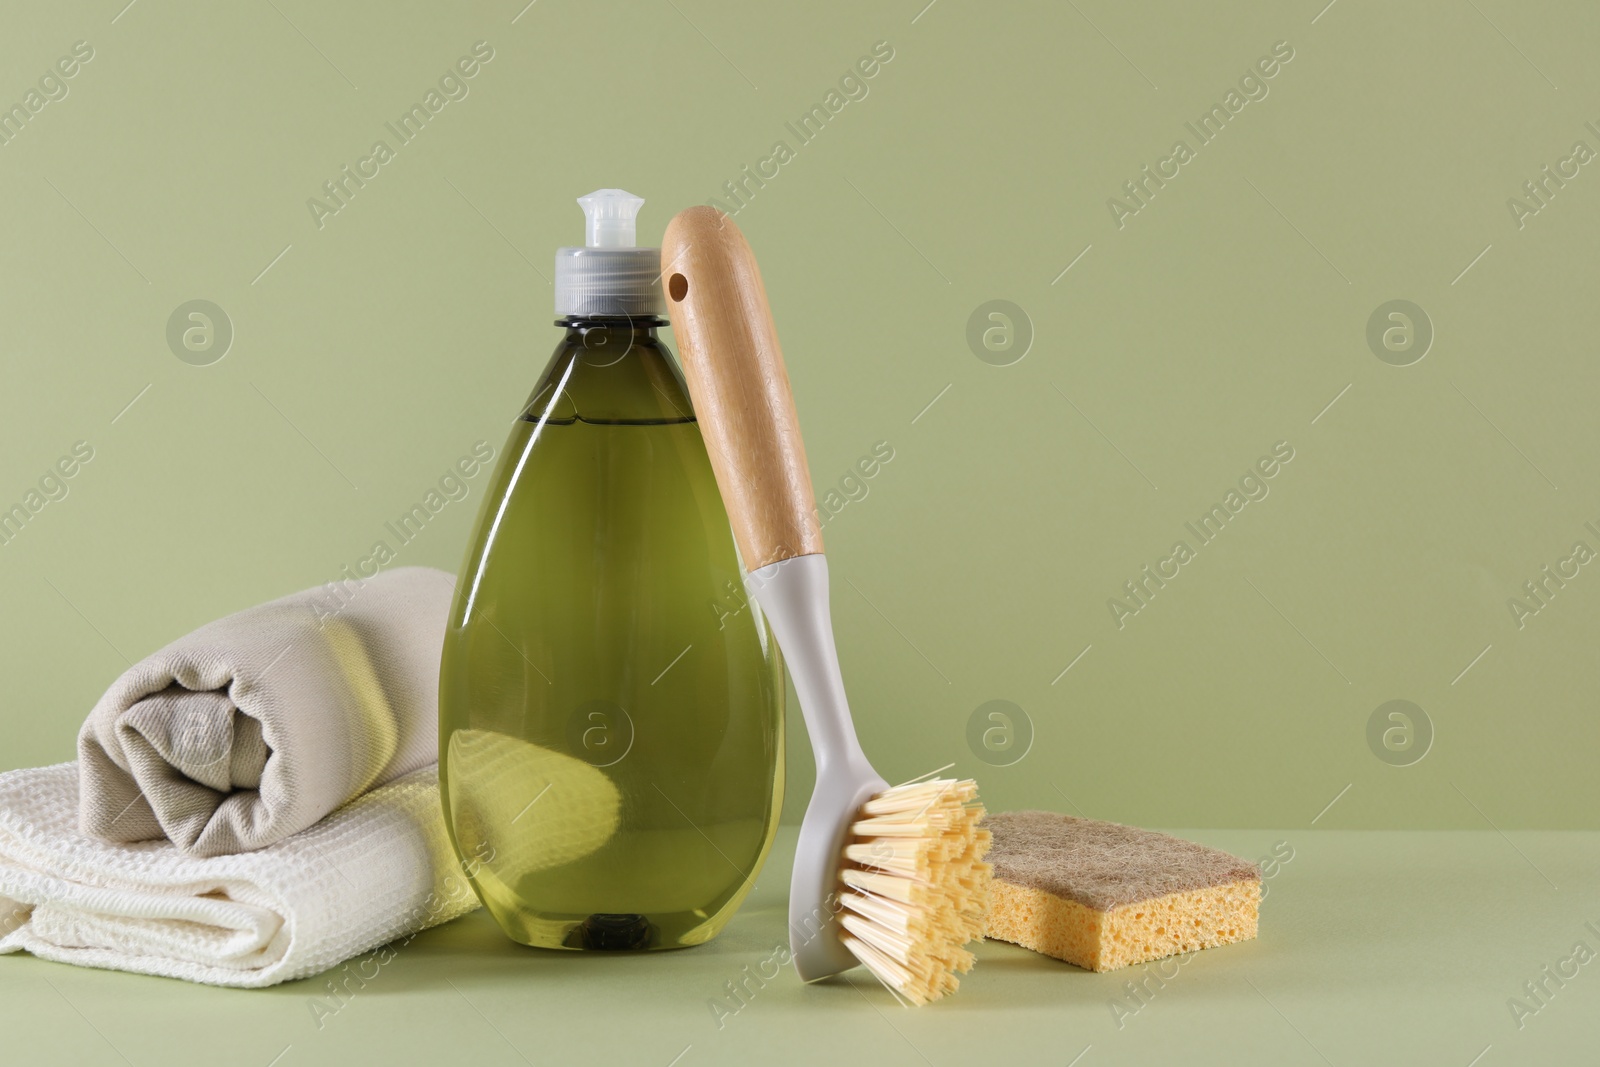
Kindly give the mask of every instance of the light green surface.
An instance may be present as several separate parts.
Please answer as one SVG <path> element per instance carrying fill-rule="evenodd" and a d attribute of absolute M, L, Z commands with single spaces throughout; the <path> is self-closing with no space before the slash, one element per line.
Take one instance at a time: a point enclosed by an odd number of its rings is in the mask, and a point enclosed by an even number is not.
<path fill-rule="evenodd" d="M 69 0 L 8 10 L 0 46 L 0 105 L 19 100 L 81 39 L 95 54 L 0 152 L 0 195 L 9 207 L 0 256 L 0 506 L 17 501 L 80 439 L 95 455 L 0 553 L 1 763 L 18 767 L 61 759 L 92 701 L 130 660 L 224 612 L 336 577 L 386 539 L 398 562 L 458 566 L 483 480 L 405 546 L 385 529 L 480 439 L 497 446 L 554 342 L 546 281 L 553 249 L 582 233 L 575 195 L 617 185 L 648 197 L 640 233 L 655 240 L 673 209 L 705 201 L 785 139 L 794 155 L 736 217 L 762 259 L 819 487 L 835 486 L 882 440 L 895 456 L 826 526 L 842 658 L 867 748 L 895 780 L 956 760 L 998 809 L 1075 800 L 1128 823 L 1236 826 L 1303 821 L 1346 787 L 1336 826 L 1596 828 L 1599 584 L 1589 565 L 1520 629 L 1506 602 L 1599 525 L 1595 265 L 1600 179 L 1587 164 L 1520 230 L 1506 202 L 1600 123 L 1600 9 L 1578 2 L 1137 4 L 741 4 L 718 0 L 582 5 L 561 0 L 459 4 Z M 1106 604 L 1281 439 L 1296 459 L 1121 630 Z M 1281 40 L 1295 57 L 1121 229 L 1106 203 L 1178 138 Z M 482 40 L 494 57 L 320 229 L 306 204 Z M 1394 698 L 1419 704 L 1437 732 L 1425 761 L 1397 769 L 1368 750 L 1368 716 Z M 1394 298 L 1421 305 L 1436 335 L 1420 363 L 1391 367 L 1367 349 L 1368 316 Z M 1020 363 L 993 367 L 968 350 L 968 316 L 991 298 L 1024 308 L 1035 338 Z M 235 334 L 221 362 L 193 367 L 168 350 L 167 318 L 193 298 L 221 305 Z M 990 769 L 967 747 L 968 718 L 997 698 L 1021 707 L 1034 739 L 1020 763 Z M 807 144 L 787 130 L 882 40 L 894 55 Z M 809 788 L 797 758 L 788 816 Z"/>
<path fill-rule="evenodd" d="M 745 971 L 774 973 L 773 950 L 784 943 L 784 899 L 795 830 L 784 828 L 757 889 L 720 939 L 703 948 L 625 957 L 530 950 L 506 941 L 482 911 L 419 936 L 333 1013 L 315 1008 L 331 975 L 256 992 L 219 990 L 167 980 L 79 969 L 22 957 L 0 958 L 0 1023 L 6 1031 L 6 1062 L 83 1065 L 306 1065 L 459 1063 L 651 1065 L 853 1063 L 896 1065 L 1048 1064 L 1093 1067 L 1120 1064 L 1440 1064 L 1452 1066 L 1590 1062 L 1600 1001 L 1600 961 L 1586 964 L 1518 1029 L 1506 1001 L 1571 954 L 1578 940 L 1600 952 L 1600 907 L 1591 891 L 1600 868 L 1600 834 L 1544 832 L 1210 831 L 1185 835 L 1255 860 L 1285 841 L 1294 854 L 1268 881 L 1258 940 L 1197 953 L 1133 1015 L 1113 1011 L 1142 968 L 1096 975 L 1006 944 L 986 943 L 956 997 L 921 1009 L 902 1009 L 859 968 L 838 984 L 804 987 L 787 967 L 735 1013 L 710 1008 Z"/>

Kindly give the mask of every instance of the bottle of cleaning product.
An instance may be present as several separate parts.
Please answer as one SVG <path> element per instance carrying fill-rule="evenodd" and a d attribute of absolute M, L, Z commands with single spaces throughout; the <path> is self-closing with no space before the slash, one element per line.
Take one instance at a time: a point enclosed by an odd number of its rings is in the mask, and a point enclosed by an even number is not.
<path fill-rule="evenodd" d="M 578 199 L 587 217 L 587 246 L 557 251 L 554 310 L 565 335 L 517 419 L 489 487 L 459 580 L 443 652 L 440 686 L 440 784 L 449 832 L 465 871 L 489 911 L 511 939 L 544 948 L 620 950 L 672 948 L 703 943 L 716 935 L 749 891 L 773 840 L 782 799 L 784 675 L 779 653 L 755 601 L 745 597 L 730 527 L 680 371 L 656 331 L 664 324 L 658 249 L 634 247 L 639 198 L 611 188 Z"/>

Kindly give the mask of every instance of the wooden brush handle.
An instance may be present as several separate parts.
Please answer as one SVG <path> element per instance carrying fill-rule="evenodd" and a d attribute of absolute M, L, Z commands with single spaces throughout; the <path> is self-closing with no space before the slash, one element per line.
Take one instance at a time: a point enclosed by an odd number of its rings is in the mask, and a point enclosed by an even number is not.
<path fill-rule="evenodd" d="M 681 211 L 667 226 L 661 254 L 662 277 L 685 376 L 714 471 L 746 569 L 752 571 L 793 557 L 824 552 L 810 476 L 790 387 L 765 291 L 753 254 L 732 220 L 712 207 L 698 206 Z"/>

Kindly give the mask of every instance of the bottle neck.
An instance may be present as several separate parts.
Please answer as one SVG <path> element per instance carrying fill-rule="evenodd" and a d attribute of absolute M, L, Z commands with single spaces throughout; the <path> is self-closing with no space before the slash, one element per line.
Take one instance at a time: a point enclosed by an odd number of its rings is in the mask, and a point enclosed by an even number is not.
<path fill-rule="evenodd" d="M 620 316 L 568 316 L 555 320 L 555 325 L 566 328 L 566 338 L 569 343 L 592 349 L 599 345 L 628 350 L 635 344 L 657 342 L 657 328 L 668 324 L 668 320 L 658 316 Z"/>
<path fill-rule="evenodd" d="M 668 321 L 660 316 L 609 315 L 605 316 L 565 316 L 555 321 L 566 333 L 536 385 L 522 416 L 530 421 L 561 424 L 576 421 L 600 424 L 656 424 L 693 421 L 692 408 L 682 376 L 656 331 Z"/>

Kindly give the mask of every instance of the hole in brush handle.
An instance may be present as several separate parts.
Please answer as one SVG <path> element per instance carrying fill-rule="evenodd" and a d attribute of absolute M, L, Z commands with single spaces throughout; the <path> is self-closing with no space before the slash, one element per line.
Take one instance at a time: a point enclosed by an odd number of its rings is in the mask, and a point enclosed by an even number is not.
<path fill-rule="evenodd" d="M 754 255 L 737 227 L 721 213 L 703 205 L 680 212 L 666 227 L 660 255 L 662 279 L 679 347 L 680 361 L 710 459 L 746 568 L 757 569 L 793 556 L 823 552 L 822 533 L 799 424 L 777 334 Z"/>

